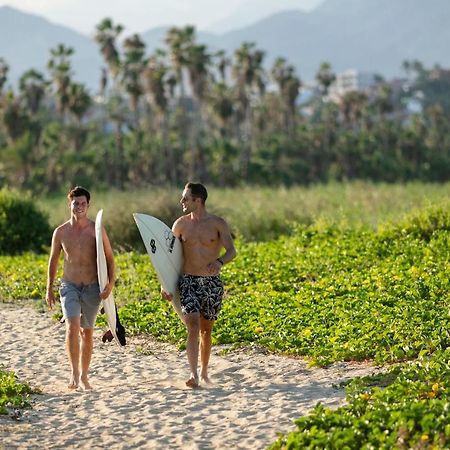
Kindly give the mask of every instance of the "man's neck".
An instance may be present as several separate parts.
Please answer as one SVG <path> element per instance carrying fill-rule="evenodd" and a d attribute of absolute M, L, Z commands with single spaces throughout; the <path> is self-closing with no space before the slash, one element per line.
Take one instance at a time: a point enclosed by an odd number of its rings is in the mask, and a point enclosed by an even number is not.
<path fill-rule="evenodd" d="M 89 222 L 89 221 L 87 217 L 88 216 L 78 217 L 76 215 L 72 215 L 70 221 L 71 225 L 77 227 L 82 228 L 86 226 Z"/>
<path fill-rule="evenodd" d="M 194 221 L 200 221 L 206 218 L 208 214 L 205 208 L 203 208 L 196 211 L 192 211 L 191 214 L 191 220 Z"/>

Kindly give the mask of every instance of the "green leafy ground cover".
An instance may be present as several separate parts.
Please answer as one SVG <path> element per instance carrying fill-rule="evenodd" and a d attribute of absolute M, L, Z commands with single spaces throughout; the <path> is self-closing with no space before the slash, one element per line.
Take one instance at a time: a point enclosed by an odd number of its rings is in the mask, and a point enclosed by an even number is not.
<path fill-rule="evenodd" d="M 358 380 L 349 386 L 348 405 L 333 412 L 319 405 L 311 415 L 297 420 L 298 431 L 280 438 L 273 448 L 450 448 L 450 430 L 448 426 L 450 369 L 450 314 L 449 278 L 450 268 L 450 204 L 443 202 L 442 206 L 424 210 L 399 223 L 375 231 L 366 227 L 349 227 L 316 223 L 312 225 L 297 225 L 289 235 L 268 242 L 252 243 L 238 242 L 239 258 L 224 268 L 223 277 L 228 290 L 222 313 L 215 327 L 214 343 L 238 346 L 254 343 L 279 353 L 305 356 L 314 364 L 325 365 L 334 361 L 371 359 L 383 364 L 394 363 L 400 364 L 383 381 L 389 380 L 383 388 L 376 387 L 377 380 Z M 135 253 L 124 253 L 116 256 L 119 277 L 115 295 L 121 305 L 120 316 L 129 333 L 150 333 L 158 339 L 183 345 L 186 333 L 169 305 L 160 298 L 159 286 L 147 256 Z M 0 297 L 4 302 L 28 297 L 43 298 L 47 257 L 26 254 L 19 257 L 0 257 Z"/>
<path fill-rule="evenodd" d="M 239 257 L 224 269 L 223 277 L 228 291 L 222 315 L 215 328 L 214 343 L 241 345 L 256 343 L 276 352 L 310 357 L 315 364 L 325 364 L 338 360 L 370 358 L 380 363 L 412 358 L 424 351 L 432 352 L 450 344 L 448 284 L 450 241 L 448 208 L 433 208 L 402 223 L 377 232 L 360 229 L 344 229 L 336 227 L 299 226 L 291 236 L 264 243 L 238 244 Z M 128 252 L 116 255 L 119 276 L 114 294 L 121 307 L 120 315 L 130 333 L 145 332 L 163 340 L 181 344 L 186 332 L 168 304 L 160 298 L 158 282 L 146 255 Z M 42 299 L 45 294 L 47 255 L 25 254 L 19 257 L 1 256 L 0 261 L 0 299 L 7 301 L 26 298 Z"/>
<path fill-rule="evenodd" d="M 23 408 L 29 406 L 29 396 L 32 392 L 32 390 L 28 384 L 18 382 L 14 372 L 7 371 L 0 369 L 0 414 L 7 414 L 8 410 L 7 407 L 11 408 Z"/>
<path fill-rule="evenodd" d="M 298 430 L 280 438 L 270 448 L 271 450 L 288 449 L 364 449 L 368 450 L 401 449 L 450 449 L 450 350 L 436 352 L 430 357 L 422 357 L 413 363 L 400 365 L 385 375 L 353 380 L 347 389 L 347 405 L 334 410 L 318 405 L 311 414 L 296 420 Z"/>

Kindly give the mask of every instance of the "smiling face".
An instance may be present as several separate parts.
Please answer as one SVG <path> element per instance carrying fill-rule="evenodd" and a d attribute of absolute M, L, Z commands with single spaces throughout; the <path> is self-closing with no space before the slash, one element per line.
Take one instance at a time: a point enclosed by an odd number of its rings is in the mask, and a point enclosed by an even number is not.
<path fill-rule="evenodd" d="M 80 218 L 86 217 L 89 206 L 89 203 L 85 195 L 81 196 L 73 197 L 69 205 L 71 212 L 71 214 L 79 219 Z"/>
<path fill-rule="evenodd" d="M 188 214 L 197 210 L 198 202 L 202 201 L 198 198 L 193 198 L 190 189 L 185 188 L 182 194 L 182 196 L 180 202 L 181 205 L 184 213 Z"/>

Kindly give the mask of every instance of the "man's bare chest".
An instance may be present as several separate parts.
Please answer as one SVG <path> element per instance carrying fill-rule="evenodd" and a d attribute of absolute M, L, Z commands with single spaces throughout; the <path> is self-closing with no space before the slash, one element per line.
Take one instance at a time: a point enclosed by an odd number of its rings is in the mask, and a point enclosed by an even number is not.
<path fill-rule="evenodd" d="M 219 241 L 219 233 L 215 228 L 203 226 L 190 226 L 183 230 L 181 237 L 182 240 L 185 245 L 194 246 L 215 246 Z"/>
<path fill-rule="evenodd" d="M 95 251 L 95 236 L 93 232 L 89 229 L 86 230 L 78 231 L 72 231 L 65 233 L 62 239 L 62 246 L 66 254 L 80 253 L 90 254 Z"/>

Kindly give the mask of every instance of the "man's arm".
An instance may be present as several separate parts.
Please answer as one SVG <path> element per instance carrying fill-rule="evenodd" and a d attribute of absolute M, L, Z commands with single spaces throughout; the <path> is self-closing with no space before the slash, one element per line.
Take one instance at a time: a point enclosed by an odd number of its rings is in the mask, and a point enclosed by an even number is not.
<path fill-rule="evenodd" d="M 172 233 L 179 239 L 181 238 L 182 218 L 183 217 L 179 217 L 174 223 L 172 227 Z"/>
<path fill-rule="evenodd" d="M 115 282 L 115 264 L 113 252 L 109 239 L 106 232 L 102 226 L 102 236 L 105 255 L 107 264 L 108 278 L 108 282 L 103 290 L 100 294 L 100 299 L 105 299 L 109 297 L 114 286 Z"/>
<path fill-rule="evenodd" d="M 229 227 L 225 220 L 218 218 L 217 221 L 217 227 L 220 238 L 221 245 L 225 249 L 225 253 L 218 258 L 214 261 L 208 264 L 208 272 L 212 275 L 218 275 L 223 266 L 230 261 L 235 258 L 237 254 L 231 234 Z"/>
<path fill-rule="evenodd" d="M 55 298 L 53 290 L 53 284 L 56 276 L 61 248 L 62 248 L 61 243 L 60 230 L 58 227 L 54 232 L 52 238 L 51 249 L 49 259 L 48 268 L 47 279 L 46 302 L 51 310 L 55 302 Z"/>
<path fill-rule="evenodd" d="M 235 258 L 237 254 L 231 234 L 229 227 L 225 220 L 221 219 L 219 222 L 219 231 L 222 245 L 225 249 L 225 253 L 219 258 L 223 265 L 229 262 Z"/>
<path fill-rule="evenodd" d="M 180 219 L 182 218 L 178 218 L 174 223 L 172 227 L 172 232 L 177 239 L 181 239 L 181 230 Z M 164 290 L 162 286 L 161 287 L 161 296 L 166 300 L 171 301 L 173 300 L 173 296 L 169 293 Z"/>

